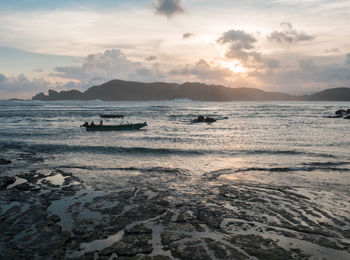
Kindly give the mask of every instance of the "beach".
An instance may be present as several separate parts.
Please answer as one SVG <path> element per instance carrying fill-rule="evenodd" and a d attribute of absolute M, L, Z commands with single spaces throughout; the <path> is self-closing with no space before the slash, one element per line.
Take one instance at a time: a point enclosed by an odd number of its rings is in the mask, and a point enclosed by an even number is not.
<path fill-rule="evenodd" d="M 0 243 L 0 258 L 27 259 L 350 259 L 350 165 L 348 120 L 326 117 L 338 109 L 346 107 L 346 103 L 336 102 L 234 102 L 222 103 L 179 100 L 158 102 L 64 102 L 0 101 L 0 116 L 3 123 L 0 138 L 1 157 L 0 172 L 0 227 L 2 231 Z M 144 129 L 124 132 L 90 133 L 78 127 L 86 121 L 97 120 L 102 113 L 120 113 L 125 115 L 125 120 L 135 123 L 147 121 L 148 126 Z M 220 119 L 213 123 L 192 124 L 191 120 L 199 115 L 204 115 Z"/>

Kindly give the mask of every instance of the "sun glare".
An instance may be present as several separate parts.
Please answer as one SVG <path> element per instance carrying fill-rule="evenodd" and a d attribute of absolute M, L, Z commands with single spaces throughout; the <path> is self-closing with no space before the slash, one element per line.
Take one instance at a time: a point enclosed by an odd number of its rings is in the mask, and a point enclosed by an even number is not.
<path fill-rule="evenodd" d="M 230 69 L 232 72 L 237 73 L 242 73 L 246 71 L 246 70 L 239 61 L 232 61 L 230 62 L 222 62 L 222 67 L 224 67 Z"/>

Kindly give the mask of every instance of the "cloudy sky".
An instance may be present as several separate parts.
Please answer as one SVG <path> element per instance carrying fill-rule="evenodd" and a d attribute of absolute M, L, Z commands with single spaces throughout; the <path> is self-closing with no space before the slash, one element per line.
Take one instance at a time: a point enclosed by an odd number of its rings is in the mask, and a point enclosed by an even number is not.
<path fill-rule="evenodd" d="M 182 0 L 62 0 L 58 1 L 36 0 L 18 0 L 16 1 L 0 1 L 0 99 L 15 98 L 29 98 L 39 92 L 45 92 L 49 89 L 61 90 L 76 88 L 82 90 L 112 79 L 118 79 L 151 82 L 157 81 L 182 83 L 187 81 L 220 84 L 230 87 L 254 87 L 269 91 L 280 91 L 295 94 L 310 93 L 327 88 L 342 87 L 350 87 L 350 0 Z"/>

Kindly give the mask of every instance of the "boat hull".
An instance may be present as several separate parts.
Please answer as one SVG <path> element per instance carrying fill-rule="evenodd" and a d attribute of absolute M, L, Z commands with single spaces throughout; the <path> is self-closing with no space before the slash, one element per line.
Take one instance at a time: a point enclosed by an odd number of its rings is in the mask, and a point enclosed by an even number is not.
<path fill-rule="evenodd" d="M 102 125 L 90 126 L 86 127 L 86 131 L 120 131 L 133 130 L 137 130 L 148 125 L 147 124 L 145 121 L 144 123 L 132 124 L 113 125 Z"/>

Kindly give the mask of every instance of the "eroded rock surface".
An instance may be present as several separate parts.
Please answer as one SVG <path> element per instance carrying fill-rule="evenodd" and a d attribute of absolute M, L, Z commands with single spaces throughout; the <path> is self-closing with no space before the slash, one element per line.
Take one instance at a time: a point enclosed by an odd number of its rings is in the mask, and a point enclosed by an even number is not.
<path fill-rule="evenodd" d="M 296 187 L 278 187 L 264 184 L 231 182 L 205 176 L 193 177 L 179 171 L 173 173 L 159 168 L 149 172 L 129 177 L 127 185 L 110 191 L 100 189 L 98 185 L 86 184 L 68 172 L 58 169 L 32 170 L 13 177 L 1 176 L 0 181 L 0 230 L 1 259 L 116 259 L 227 259 L 350 259 L 350 232 L 349 203 L 346 196 L 335 199 L 330 192 L 322 191 L 314 191 Z M 329 204 L 323 202 L 328 195 Z"/>

